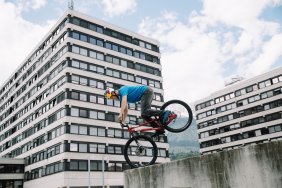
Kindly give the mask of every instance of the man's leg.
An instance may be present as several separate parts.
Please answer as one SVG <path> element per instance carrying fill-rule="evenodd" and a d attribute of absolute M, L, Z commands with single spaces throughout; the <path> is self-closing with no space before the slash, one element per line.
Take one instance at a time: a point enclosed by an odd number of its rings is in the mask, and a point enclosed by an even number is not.
<path fill-rule="evenodd" d="M 147 121 L 152 121 L 151 116 L 159 116 L 163 113 L 162 112 L 161 110 L 155 110 L 151 109 L 151 105 L 153 98 L 153 94 L 154 96 L 153 90 L 149 87 L 144 93 L 141 99 L 141 114 L 142 118 L 143 118 Z M 155 127 L 159 126 L 153 122 L 150 124 L 154 127 Z"/>

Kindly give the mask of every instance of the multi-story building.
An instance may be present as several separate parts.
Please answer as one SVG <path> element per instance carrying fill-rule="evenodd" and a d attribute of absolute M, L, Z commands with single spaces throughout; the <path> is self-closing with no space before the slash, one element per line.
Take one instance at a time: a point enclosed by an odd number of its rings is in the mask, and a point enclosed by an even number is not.
<path fill-rule="evenodd" d="M 24 172 L 24 160 L 22 159 L 3 158 L 2 158 L 0 158 L 0 188 L 23 188 Z"/>
<path fill-rule="evenodd" d="M 255 144 L 267 142 L 279 139 L 282 139 L 282 133 L 281 129 L 282 121 L 282 67 L 281 67 L 255 77 L 237 82 L 230 85 L 219 91 L 214 93 L 207 97 L 196 102 L 196 114 L 198 129 L 198 133 L 200 145 L 200 151 L 202 154 L 209 153 L 241 147 L 250 144 Z"/>
<path fill-rule="evenodd" d="M 106 100 L 104 96 L 104 90 L 108 87 L 118 88 L 122 85 L 137 85 L 142 84 L 151 86 L 155 93 L 152 105 L 157 109 L 163 104 L 163 93 L 159 47 L 159 43 L 154 40 L 105 22 L 74 11 L 69 10 L 63 16 L 8 80 L 0 89 L 0 157 L 8 157 L 21 158 L 25 159 L 25 174 L 24 187 L 39 187 L 43 188 L 58 187 L 103 187 L 123 187 L 123 175 L 122 171 L 129 168 L 123 157 L 123 147 L 129 137 L 127 130 L 123 130 L 116 121 L 119 113 L 120 101 Z M 169 161 L 168 154 L 168 145 L 165 137 L 164 141 L 156 140 L 159 150 L 157 163 Z M 129 104 L 129 113 L 127 121 L 136 125 L 140 120 L 140 104 Z"/>

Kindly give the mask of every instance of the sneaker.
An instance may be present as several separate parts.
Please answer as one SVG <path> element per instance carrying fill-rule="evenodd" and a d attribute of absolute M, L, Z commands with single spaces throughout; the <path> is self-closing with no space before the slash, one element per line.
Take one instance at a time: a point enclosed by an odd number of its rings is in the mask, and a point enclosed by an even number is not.
<path fill-rule="evenodd" d="M 169 115 L 171 114 L 171 111 L 166 110 L 163 114 L 162 123 L 164 126 L 166 124 L 169 119 Z"/>
<path fill-rule="evenodd" d="M 151 137 L 157 137 L 161 135 L 164 135 L 165 134 L 165 130 L 158 130 L 160 131 L 156 131 Z"/>

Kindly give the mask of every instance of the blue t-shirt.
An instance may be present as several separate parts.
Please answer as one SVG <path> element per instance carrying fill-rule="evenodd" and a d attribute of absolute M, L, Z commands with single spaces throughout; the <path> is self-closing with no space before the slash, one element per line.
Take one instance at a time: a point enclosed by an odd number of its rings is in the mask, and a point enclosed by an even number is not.
<path fill-rule="evenodd" d="M 127 101 L 131 103 L 135 103 L 141 100 L 141 98 L 146 90 L 148 89 L 148 86 L 142 85 L 140 86 L 123 86 L 118 90 L 120 95 L 120 101 L 122 100 L 123 96 L 126 96 L 127 94 Z"/>

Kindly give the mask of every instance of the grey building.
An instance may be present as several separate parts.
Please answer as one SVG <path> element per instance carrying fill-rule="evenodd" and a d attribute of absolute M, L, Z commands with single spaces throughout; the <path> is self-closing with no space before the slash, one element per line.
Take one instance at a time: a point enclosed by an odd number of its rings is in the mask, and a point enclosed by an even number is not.
<path fill-rule="evenodd" d="M 51 30 L 42 40 L 14 73 L 4 84 L 0 89 L 0 156 L 5 157 L 21 158 L 25 160 L 24 187 L 39 187 L 43 188 L 58 187 L 100 187 L 104 185 L 108 187 L 123 187 L 123 175 L 122 171 L 129 168 L 123 157 L 123 147 L 129 137 L 128 131 L 122 129 L 116 121 L 119 113 L 120 101 L 105 100 L 103 95 L 106 87 L 118 88 L 122 85 L 137 85 L 142 84 L 151 86 L 155 93 L 152 105 L 157 109 L 163 104 L 163 93 L 159 46 L 158 42 L 154 40 L 105 22 L 74 11 L 70 10 L 63 15 Z M 168 145 L 165 138 L 163 142 L 156 140 L 159 150 L 157 163 L 169 161 L 168 154 Z M 139 104 L 130 104 L 128 117 L 127 121 L 136 124 L 141 121 Z"/>
<path fill-rule="evenodd" d="M 217 152 L 223 150 L 227 150 L 245 146 L 251 144 L 256 144 L 282 139 L 282 133 L 281 129 L 282 121 L 282 67 L 278 68 L 263 74 L 249 79 L 240 81 L 227 86 L 221 90 L 212 94 L 209 96 L 196 102 L 195 106 L 198 129 L 198 133 L 200 145 L 200 152 L 203 154 Z"/>

